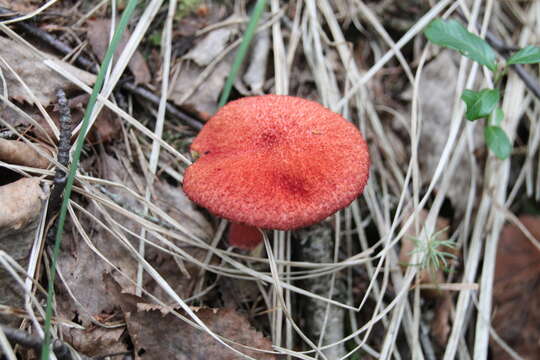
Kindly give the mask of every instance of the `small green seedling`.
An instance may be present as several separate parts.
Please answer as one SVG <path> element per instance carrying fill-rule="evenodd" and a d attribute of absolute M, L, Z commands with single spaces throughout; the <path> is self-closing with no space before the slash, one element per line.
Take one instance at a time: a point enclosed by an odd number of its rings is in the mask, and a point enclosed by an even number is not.
<path fill-rule="evenodd" d="M 456 244 L 451 240 L 445 239 L 441 240 L 439 239 L 440 235 L 447 231 L 448 228 L 444 228 L 423 239 L 414 237 L 411 238 L 415 245 L 415 249 L 410 252 L 411 255 L 418 254 L 421 261 L 420 263 L 414 265 L 419 267 L 422 270 L 427 270 L 431 275 L 432 279 L 435 279 L 435 275 L 438 270 L 449 271 L 449 265 L 448 260 L 457 258 L 455 255 L 445 250 L 456 249 Z"/>
<path fill-rule="evenodd" d="M 499 89 L 502 77 L 506 74 L 510 65 L 540 63 L 540 47 L 528 46 L 518 51 L 505 61 L 498 62 L 495 51 L 485 40 L 470 32 L 456 20 L 443 21 L 442 19 L 435 19 L 425 28 L 424 33 L 428 39 L 435 44 L 455 50 L 479 64 L 487 67 L 494 75 L 494 88 L 488 88 L 478 91 L 465 89 L 460 98 L 466 103 L 466 118 L 470 121 L 486 118 L 484 133 L 485 141 L 489 149 L 500 159 L 506 159 L 511 155 L 512 145 L 509 138 L 500 125 L 504 117 L 504 113 L 499 106 L 501 95 Z"/>

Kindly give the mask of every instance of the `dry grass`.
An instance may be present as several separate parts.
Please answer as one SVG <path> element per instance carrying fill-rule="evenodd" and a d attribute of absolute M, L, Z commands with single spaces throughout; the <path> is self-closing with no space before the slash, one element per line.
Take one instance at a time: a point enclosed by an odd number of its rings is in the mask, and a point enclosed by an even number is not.
<path fill-rule="evenodd" d="M 358 359 L 360 351 L 377 359 L 431 358 L 420 338 L 425 325 L 422 296 L 415 285 L 419 269 L 413 266 L 401 269 L 398 258 L 400 244 L 412 226 L 421 241 L 437 231 L 435 225 L 462 157 L 467 160 L 470 186 L 462 191 L 468 202 L 465 213 L 452 224 L 449 236 L 456 240 L 462 251 L 462 273 L 454 282 L 479 285 L 479 290 L 465 286 L 456 292 L 451 329 L 442 359 L 486 359 L 491 330 L 492 288 L 498 236 L 520 191 L 540 200 L 540 177 L 536 171 L 540 130 L 537 101 L 512 71 L 504 85 L 504 130 L 514 139 L 519 121 L 528 121 L 531 132 L 529 142 L 525 145 L 525 160 L 511 170 L 519 175 L 511 180 L 510 160 L 500 161 L 490 153 L 482 164 L 472 152 L 476 147 L 473 131 L 478 124 L 465 122 L 463 105 L 459 98 L 462 89 L 492 83 L 491 74 L 464 58 L 460 59 L 453 104 L 448 103 L 449 133 L 432 134 L 445 144 L 433 174 L 426 174 L 420 167 L 423 119 L 419 92 L 424 66 L 437 50 L 426 44 L 421 35 L 422 28 L 435 17 L 450 16 L 459 8 L 473 22 L 482 23 L 482 33 L 489 29 L 514 36 L 504 39 L 519 46 L 538 43 L 540 2 L 444 1 L 436 2 L 398 41 L 393 41 L 370 3 L 359 1 L 305 0 L 298 5 L 293 18 L 278 0 L 270 0 L 269 17 L 259 26 L 271 28 L 275 90 L 279 94 L 290 94 L 290 79 L 296 75 L 292 58 L 305 57 L 321 103 L 351 119 L 369 138 L 372 165 L 370 179 L 364 196 L 336 215 L 334 263 L 301 263 L 293 259 L 289 233 L 275 231 L 272 242 L 265 238 L 266 257 L 247 256 L 217 247 L 227 223 L 222 221 L 210 244 L 152 202 L 154 175 L 163 170 L 181 180 L 183 168 L 190 164 L 188 157 L 163 140 L 166 99 L 163 95 L 155 117 L 155 128 L 147 128 L 134 114 L 125 112 L 111 101 L 111 94 L 138 44 L 144 40 L 152 20 L 164 1 L 148 1 L 126 48 L 107 78 L 94 113 L 93 120 L 103 106 L 115 113 L 134 136 L 150 146 L 150 156 L 139 158 L 144 164 L 146 182 L 141 189 L 128 188 L 123 184 L 82 173 L 77 178 L 76 195 L 70 203 L 69 213 L 74 230 L 99 257 L 123 275 L 121 270 L 93 245 L 87 226 L 91 218 L 94 227 L 106 232 L 140 264 L 137 278 L 124 274 L 140 294 L 146 294 L 181 318 L 211 335 L 224 346 L 247 358 L 204 324 L 189 305 L 208 291 L 202 281 L 194 298 L 181 298 L 144 257 L 145 249 L 153 247 L 200 267 L 200 273 L 251 280 L 258 283 L 268 316 L 275 353 L 298 359 L 328 359 L 324 350 L 346 342 L 349 353 L 344 358 Z M 325 344 L 307 337 L 293 305 L 305 296 L 348 310 L 348 332 L 339 343 Z M 21 269 L 4 253 L 0 253 L 0 262 L 25 290 L 26 315 L 36 334 L 42 336 L 43 309 L 37 298 L 42 296 L 34 279 L 45 267 L 44 220 L 36 232 L 28 269 Z M 412 89 L 410 113 L 383 114 L 371 86 L 389 63 L 399 67 L 403 78 Z M 329 296 L 317 295 L 299 287 L 295 280 L 328 275 L 346 277 L 347 301 L 338 301 Z M 177 1 L 169 1 L 167 19 L 163 24 L 161 94 L 170 94 L 173 17 Z M 371 40 L 366 46 L 373 60 L 369 67 L 356 61 L 353 48 L 344 35 L 343 24 L 347 20 L 369 28 Z M 141 286 L 143 273 L 153 278 L 170 298 L 169 304 L 159 300 Z M 92 89 L 34 48 L 41 55 L 44 63 L 89 94 Z M 404 123 L 408 137 L 400 145 L 388 132 L 388 116 Z M 45 184 L 52 171 L 0 163 L 24 176 L 41 176 Z M 354 269 L 361 269 L 371 279 L 364 294 L 354 294 Z M 101 188 L 123 190 L 137 206 L 125 207 Z M 29 47 L 33 47 L 4 24 L 0 24 L 3 34 Z M 412 62 L 399 51 L 413 41 L 418 51 Z M 355 313 L 366 311 L 368 300 L 373 304 L 368 321 L 359 324 Z M 203 262 L 184 249 L 193 246 L 208 252 Z M 0 345 L 9 360 L 15 357 L 0 330 Z M 134 232 L 118 220 L 118 216 L 138 224 L 142 231 Z M 375 325 L 384 328 L 384 337 L 373 345 Z M 99 214 L 93 214 L 79 204 L 81 199 L 94 206 Z M 399 337 L 406 342 L 410 355 L 400 353 Z M 171 168 L 166 157 L 175 157 L 180 165 Z M 466 329 L 475 335 L 473 343 L 463 337 Z M 426 221 L 420 221 L 421 209 L 428 211 Z M 230 52 L 239 44 L 239 39 L 223 51 Z M 422 262 L 421 253 L 416 253 L 412 263 Z M 133 148 L 132 140 L 127 135 L 125 148 Z M 17 108 L 5 95 L 1 102 Z M 187 319 L 171 307 L 186 311 Z M 402 160 L 403 149 L 398 147 L 406 147 L 406 161 Z M 135 247 L 130 239 L 137 239 L 139 246 Z M 1 119 L 0 123 L 17 132 Z M 78 326 L 64 321 L 63 326 Z M 374 228 L 380 237 L 373 238 Z M 60 282 L 63 274 L 59 267 Z"/>

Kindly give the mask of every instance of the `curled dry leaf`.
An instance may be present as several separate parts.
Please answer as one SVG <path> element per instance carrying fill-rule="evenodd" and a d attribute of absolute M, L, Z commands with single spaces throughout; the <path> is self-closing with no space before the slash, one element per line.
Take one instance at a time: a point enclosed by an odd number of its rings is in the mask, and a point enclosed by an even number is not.
<path fill-rule="evenodd" d="M 112 354 L 124 352 L 128 352 L 128 347 L 122 340 L 122 336 L 125 331 L 125 327 L 115 328 L 92 327 L 85 330 L 82 330 L 74 328 L 68 328 L 63 331 L 64 336 L 63 340 L 71 345 L 76 350 L 81 353 L 91 357 L 101 357 Z"/>
<path fill-rule="evenodd" d="M 0 137 L 0 160 L 12 164 L 44 169 L 48 167 L 50 163 L 48 159 L 39 154 L 33 147 L 21 141 L 1 139 Z M 48 147 L 38 144 L 33 144 L 47 154 L 52 156 L 52 153 Z"/>
<path fill-rule="evenodd" d="M 100 61 L 102 61 L 108 48 L 111 31 L 111 21 L 108 19 L 97 19 L 99 20 L 89 21 L 89 24 L 87 34 L 88 40 L 95 54 L 96 54 Z M 151 74 L 145 59 L 139 51 L 136 50 L 129 62 L 128 66 L 135 78 L 135 83 L 147 83 L 151 81 Z M 125 47 L 128 41 L 131 36 L 130 32 L 126 30 L 122 35 L 118 48 L 116 49 L 114 58 L 118 59 Z M 117 20 L 114 24 L 118 24 Z"/>
<path fill-rule="evenodd" d="M 205 332 L 195 328 L 171 314 L 163 315 L 160 310 L 138 310 L 125 313 L 129 332 L 137 353 L 141 354 L 138 359 L 150 360 L 154 359 L 159 360 L 164 358 L 184 360 L 193 359 L 212 359 L 229 360 L 244 359 L 241 356 L 226 348 Z M 271 341 L 252 328 L 246 318 L 232 309 L 215 309 L 204 308 L 196 310 L 196 314 L 212 331 L 221 336 L 244 345 L 268 351 L 272 350 Z M 274 355 L 246 349 L 239 346 L 233 346 L 239 351 L 256 359 L 264 360 L 277 359 Z"/>
<path fill-rule="evenodd" d="M 19 230 L 34 221 L 39 215 L 43 201 L 46 197 L 46 195 L 41 187 L 39 178 L 24 178 L 6 185 L 0 186 L 0 197 L 2 204 L 0 207 L 0 231 L 7 231 Z"/>
<path fill-rule="evenodd" d="M 540 252 L 515 225 L 509 225 L 504 226 L 499 243 L 495 273 L 494 287 L 493 326 L 500 337 L 521 356 L 526 359 L 536 359 L 540 353 L 540 329 L 538 325 L 540 321 Z M 540 216 L 521 216 L 520 220 L 536 240 L 540 240 Z M 492 340 L 493 360 L 499 360 L 513 359 Z"/>
<path fill-rule="evenodd" d="M 43 56 L 38 55 L 35 49 L 32 49 L 17 42 L 6 38 L 0 37 L 0 55 L 17 75 L 19 76 L 41 105 L 46 106 L 56 101 L 56 97 L 55 93 L 58 88 L 68 89 L 75 88 L 73 84 L 58 73 L 45 65 Z M 19 101 L 34 104 L 34 102 L 30 96 L 28 91 L 2 61 L 0 67 L 4 75 L 6 81 L 8 97 Z M 79 79 L 88 86 L 95 81 L 95 75 L 89 73 L 81 70 L 69 64 L 53 58 L 54 62 L 63 69 Z"/>
<path fill-rule="evenodd" d="M 121 285 L 110 276 L 106 275 L 103 282 L 108 293 L 117 300 L 124 314 L 130 338 L 135 348 L 136 359 L 151 360 L 173 359 L 180 360 L 202 359 L 239 360 L 244 358 L 230 350 L 226 348 L 203 330 L 195 328 L 172 313 L 170 308 L 147 302 L 142 298 L 122 292 Z M 206 326 L 219 336 L 238 343 L 266 351 L 272 351 L 272 345 L 271 341 L 252 328 L 247 318 L 232 309 L 192 308 L 198 318 L 203 321 Z M 242 346 L 230 345 L 247 355 L 259 360 L 276 360 L 274 355 L 247 349 Z M 179 311 L 182 316 L 189 317 L 185 312 Z"/>

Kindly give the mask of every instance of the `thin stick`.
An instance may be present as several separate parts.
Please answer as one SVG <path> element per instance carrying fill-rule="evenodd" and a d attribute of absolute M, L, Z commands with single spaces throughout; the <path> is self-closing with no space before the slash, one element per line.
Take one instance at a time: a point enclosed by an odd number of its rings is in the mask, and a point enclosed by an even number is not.
<path fill-rule="evenodd" d="M 62 89 L 58 89 L 56 93 L 57 97 L 60 116 L 59 120 L 60 124 L 60 129 L 58 147 L 57 160 L 62 167 L 67 168 L 69 163 L 69 154 L 71 147 L 70 141 L 71 135 L 72 121 L 68 101 L 65 93 Z M 47 214 L 48 214 L 49 219 L 57 213 L 60 207 L 62 195 L 66 184 L 66 172 L 60 167 L 56 167 L 53 183 L 54 185 L 50 196 Z"/>

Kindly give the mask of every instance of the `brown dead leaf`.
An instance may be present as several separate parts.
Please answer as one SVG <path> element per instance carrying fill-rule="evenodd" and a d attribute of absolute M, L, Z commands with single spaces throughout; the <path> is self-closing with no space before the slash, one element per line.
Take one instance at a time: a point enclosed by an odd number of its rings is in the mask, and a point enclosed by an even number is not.
<path fill-rule="evenodd" d="M 108 48 L 109 44 L 111 25 L 111 21 L 108 19 L 99 19 L 97 20 L 89 21 L 87 33 L 88 40 L 94 52 L 101 62 L 102 61 Z M 136 50 L 129 62 L 128 67 L 134 76 L 136 84 L 144 83 L 149 83 L 151 80 L 151 74 L 145 59 L 139 51 Z M 119 44 L 115 52 L 115 58 L 118 59 L 125 47 L 128 41 L 131 36 L 130 32 L 126 30 L 123 34 Z M 117 20 L 115 24 L 119 24 Z"/>
<path fill-rule="evenodd" d="M 24 178 L 14 182 L 0 187 L 0 250 L 6 253 L 22 267 L 26 268 L 31 247 L 33 243 L 41 209 L 45 195 L 38 178 Z M 16 308 L 22 307 L 24 303 L 24 291 L 17 282 L 4 268 L 0 266 L 0 304 Z M 14 316 L 0 315 L 0 322 L 12 326 L 18 326 L 19 318 Z"/>
<path fill-rule="evenodd" d="M 176 104 L 180 106 L 185 107 L 194 112 L 205 115 L 206 114 L 213 115 L 217 110 L 217 104 L 220 91 L 223 87 L 232 65 L 233 56 L 228 56 L 218 64 L 210 75 L 193 91 L 193 85 L 197 83 L 199 77 L 205 68 L 199 66 L 192 62 L 188 62 L 182 67 L 181 71 L 173 85 L 173 89 L 169 98 Z"/>
<path fill-rule="evenodd" d="M 0 137 L 0 160 L 12 164 L 44 169 L 50 165 L 49 160 L 42 156 L 29 145 L 21 141 L 1 139 Z M 35 144 L 35 146 L 42 149 L 46 153 L 52 156 L 52 151 L 46 146 L 39 144 Z"/>
<path fill-rule="evenodd" d="M 36 99 L 41 105 L 47 106 L 56 100 L 55 92 L 59 87 L 67 90 L 75 88 L 73 84 L 55 71 L 49 68 L 37 54 L 29 48 L 15 41 L 6 38 L 0 37 L 0 55 L 22 80 L 34 95 Z M 1 67 L 5 78 L 9 97 L 18 101 L 34 104 L 34 102 L 25 88 L 3 62 L 0 62 Z M 53 61 L 88 85 L 92 84 L 95 79 L 95 75 L 91 74 L 59 60 Z"/>
<path fill-rule="evenodd" d="M 6 185 L 0 186 L 0 198 L 2 201 L 2 206 L 0 206 L 0 232 L 17 231 L 31 223 L 38 217 L 41 209 L 42 203 L 45 199 L 46 195 L 41 187 L 39 178 L 23 178 L 15 182 Z"/>
<path fill-rule="evenodd" d="M 130 335 L 139 359 L 149 360 L 156 359 L 176 359 L 180 360 L 205 359 L 234 360 L 243 358 L 225 347 L 203 331 L 195 328 L 171 314 L 164 315 L 160 310 L 136 310 L 125 313 Z M 272 350 L 271 342 L 260 333 L 253 329 L 245 317 L 230 309 L 217 309 L 201 308 L 195 314 L 213 331 L 223 337 L 245 345 L 269 351 Z M 249 350 L 235 345 L 235 348 L 240 351 L 257 359 L 277 359 L 274 355 Z"/>
<path fill-rule="evenodd" d="M 64 341 L 68 343 L 81 353 L 91 357 L 101 357 L 112 354 L 125 352 L 129 351 L 126 343 L 122 341 L 122 336 L 125 332 L 125 327 L 117 328 L 111 328 L 91 327 L 85 331 L 74 328 L 63 330 Z"/>
<path fill-rule="evenodd" d="M 494 312 L 493 325 L 499 336 L 521 356 L 527 359 L 535 359 L 540 353 L 540 297 L 540 252 L 525 236 L 516 226 L 509 224 L 504 227 L 499 241 L 494 284 Z M 540 216 L 525 216 L 518 218 L 536 239 L 540 239 Z M 511 357 L 492 340 L 493 360 L 502 360 L 511 359 Z"/>

